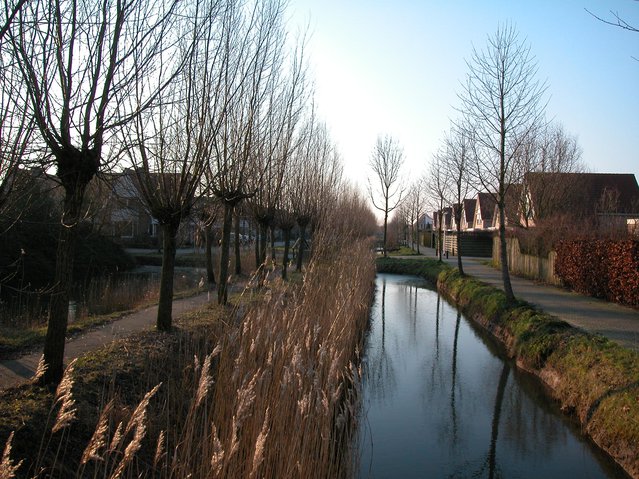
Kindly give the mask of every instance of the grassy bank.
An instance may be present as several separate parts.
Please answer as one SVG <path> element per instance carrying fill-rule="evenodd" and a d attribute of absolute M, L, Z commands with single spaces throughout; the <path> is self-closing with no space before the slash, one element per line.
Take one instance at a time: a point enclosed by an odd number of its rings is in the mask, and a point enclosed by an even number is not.
<path fill-rule="evenodd" d="M 15 472 L 15 477 L 106 477 L 210 478 L 221 477 L 348 477 L 350 470 L 349 438 L 356 401 L 354 390 L 359 374 L 357 366 L 374 285 L 374 262 L 369 243 L 336 245 L 326 242 L 326 251 L 316 251 L 316 259 L 310 263 L 301 281 L 284 283 L 277 277 L 258 290 L 249 289 L 233 297 L 229 307 L 212 306 L 179 319 L 172 333 L 147 332 L 114 343 L 80 359 L 68 369 L 57 393 L 29 385 L 0 394 L 0 446 L 13 434 L 12 449 L 0 467 L 1 477 L 13 477 L 11 468 L 24 461 Z"/>
<path fill-rule="evenodd" d="M 547 385 L 551 393 L 566 413 L 574 415 L 581 425 L 582 431 L 612 457 L 633 477 L 639 477 L 639 354 L 621 347 L 606 338 L 585 333 L 523 302 L 509 303 L 502 291 L 468 277 L 461 277 L 457 270 L 429 259 L 412 260 L 387 258 L 378 260 L 378 272 L 419 275 L 436 284 L 439 290 L 461 309 L 463 313 L 489 331 L 503 343 L 508 354 L 516 360 L 519 367 L 535 374 Z"/>
<path fill-rule="evenodd" d="M 109 277 L 94 280 L 84 292 L 75 312 L 74 317 L 69 323 L 67 330 L 67 336 L 73 336 L 110 322 L 130 313 L 150 306 L 157 303 L 159 296 L 158 286 L 159 276 L 131 275 L 125 280 L 114 280 Z M 11 325 L 0 324 L 0 359 L 9 359 L 42 347 L 47 332 L 46 317 L 39 316 L 35 319 Z M 197 284 L 198 278 L 193 275 L 189 276 L 176 274 L 174 285 L 174 300 L 195 295 L 206 290 Z"/>

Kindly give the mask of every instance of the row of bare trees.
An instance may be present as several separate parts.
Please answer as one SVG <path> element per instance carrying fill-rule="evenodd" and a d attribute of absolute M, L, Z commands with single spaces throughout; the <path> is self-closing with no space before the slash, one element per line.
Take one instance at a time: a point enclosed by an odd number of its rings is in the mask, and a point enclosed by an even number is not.
<path fill-rule="evenodd" d="M 285 28 L 285 1 L 193 0 L 105 0 L 82 2 L 75 0 L 18 0 L 6 4 L 0 24 L 1 59 L 0 98 L 0 209 L 21 167 L 37 165 L 44 171 L 52 170 L 63 191 L 62 222 L 58 244 L 54 292 L 51 301 L 44 355 L 47 370 L 43 382 L 57 383 L 62 375 L 69 295 L 78 228 L 86 213 L 85 198 L 88 186 L 104 173 L 130 167 L 134 171 L 136 187 L 149 211 L 163 231 L 163 255 L 157 329 L 170 331 L 177 230 L 186 217 L 195 215 L 206 228 L 209 280 L 216 279 L 210 260 L 213 222 L 221 221 L 222 227 L 217 302 L 227 302 L 233 218 L 238 226 L 240 208 L 251 212 L 261 231 L 256 249 L 257 265 L 266 265 L 267 231 L 278 226 L 284 231 L 285 247 L 282 276 L 286 277 L 292 229 L 297 225 L 301 232 L 297 268 L 301 270 L 308 229 L 316 228 L 331 205 L 353 199 L 340 197 L 341 162 L 326 129 L 309 105 L 312 95 L 305 65 L 304 38 L 291 39 Z M 241 269 L 238 250 L 235 268 Z"/>
<path fill-rule="evenodd" d="M 575 137 L 566 132 L 561 125 L 549 123 L 545 118 L 547 83 L 537 80 L 537 66 L 528 44 L 520 39 L 513 25 L 503 25 L 490 37 L 484 50 L 473 50 L 471 57 L 467 62 L 468 73 L 459 97 L 459 118 L 453 121 L 430 165 L 426 179 L 428 204 L 438 216 L 438 244 L 442 245 L 444 210 L 449 207 L 457 229 L 458 269 L 463 274 L 460 240 L 464 200 L 480 192 L 488 193 L 496 206 L 498 217 L 502 275 L 505 292 L 510 299 L 514 298 L 509 275 L 506 242 L 506 227 L 511 211 L 523 212 L 523 217 L 528 218 L 523 192 L 518 189 L 528 172 L 569 172 L 582 171 L 581 152 Z M 441 245 L 438 252 L 441 261 L 442 250 Z"/>

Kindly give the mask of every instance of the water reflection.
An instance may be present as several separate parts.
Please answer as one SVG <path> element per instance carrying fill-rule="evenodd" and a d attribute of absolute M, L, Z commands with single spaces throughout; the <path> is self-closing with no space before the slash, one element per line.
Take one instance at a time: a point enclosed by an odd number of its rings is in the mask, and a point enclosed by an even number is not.
<path fill-rule="evenodd" d="M 480 333 L 457 311 L 419 280 L 390 275 L 379 275 L 376 303 L 373 309 L 367 347 L 364 357 L 363 402 L 363 418 L 359 423 L 360 477 L 386 478 L 435 477 L 489 477 L 625 477 L 601 457 L 584 441 L 579 438 L 551 404 L 543 400 L 537 384 L 500 358 L 494 344 Z"/>

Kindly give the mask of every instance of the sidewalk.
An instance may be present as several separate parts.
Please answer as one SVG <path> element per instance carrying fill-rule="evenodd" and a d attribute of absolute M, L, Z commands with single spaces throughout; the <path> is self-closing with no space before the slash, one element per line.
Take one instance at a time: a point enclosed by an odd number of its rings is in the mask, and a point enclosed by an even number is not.
<path fill-rule="evenodd" d="M 65 348 L 64 360 L 65 364 L 74 358 L 78 357 L 87 352 L 92 351 L 114 340 L 126 337 L 136 332 L 154 328 L 157 315 L 157 305 L 130 314 L 88 332 L 67 340 Z M 41 356 L 41 351 L 10 360 L 0 360 L 0 390 L 20 385 L 27 382 L 34 374 Z M 173 301 L 173 319 L 185 312 L 196 309 L 208 303 L 208 293 L 203 293 L 195 296 Z"/>
<path fill-rule="evenodd" d="M 511 282 L 515 296 L 536 306 L 540 309 L 565 321 L 573 326 L 593 333 L 600 334 L 612 340 L 625 347 L 639 351 L 639 311 L 631 308 L 581 295 L 567 290 L 511 275 Z M 462 257 L 462 263 L 465 273 L 498 288 L 503 289 L 503 284 L 500 271 L 482 263 L 489 258 L 468 258 Z M 436 258 L 434 249 L 420 247 L 420 251 L 425 257 Z M 457 268 L 457 256 L 451 256 L 444 261 Z"/>

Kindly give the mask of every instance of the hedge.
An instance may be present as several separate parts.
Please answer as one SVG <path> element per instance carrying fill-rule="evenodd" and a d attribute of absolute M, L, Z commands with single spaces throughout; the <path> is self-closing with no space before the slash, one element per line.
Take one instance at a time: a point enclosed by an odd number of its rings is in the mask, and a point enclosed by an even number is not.
<path fill-rule="evenodd" d="M 556 246 L 557 257 L 555 265 L 555 273 L 561 278 L 565 285 L 583 294 L 639 308 L 639 240 L 571 240 L 558 242 Z"/>

